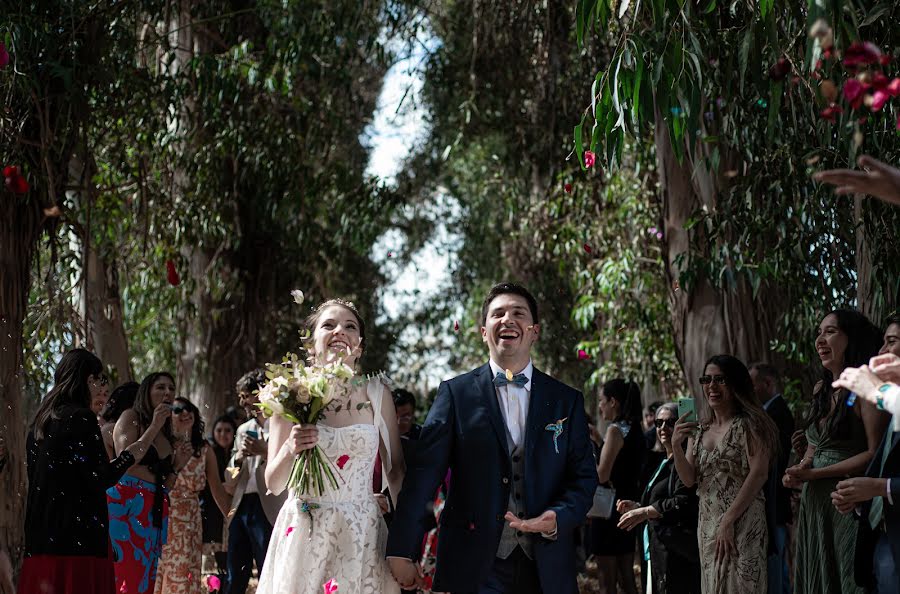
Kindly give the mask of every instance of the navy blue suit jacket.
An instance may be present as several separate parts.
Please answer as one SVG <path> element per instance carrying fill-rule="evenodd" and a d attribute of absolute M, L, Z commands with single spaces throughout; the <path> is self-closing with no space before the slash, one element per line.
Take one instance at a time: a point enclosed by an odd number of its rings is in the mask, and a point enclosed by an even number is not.
<path fill-rule="evenodd" d="M 387 556 L 417 559 L 426 526 L 427 509 L 448 467 L 451 471 L 450 488 L 441 517 L 434 591 L 475 591 L 487 576 L 495 559 L 504 524 L 513 477 L 505 424 L 492 380 L 490 364 L 441 383 L 417 445 L 416 457 L 409 463 L 387 545 Z M 534 555 L 544 593 L 565 594 L 577 592 L 573 531 L 584 522 L 598 481 L 581 393 L 536 369 L 533 373 L 525 437 L 523 496 L 528 519 L 551 509 L 556 512 L 558 535 L 553 541 L 534 534 Z M 565 418 L 563 434 L 558 437 L 558 454 L 554 448 L 553 435 L 545 426 Z"/>

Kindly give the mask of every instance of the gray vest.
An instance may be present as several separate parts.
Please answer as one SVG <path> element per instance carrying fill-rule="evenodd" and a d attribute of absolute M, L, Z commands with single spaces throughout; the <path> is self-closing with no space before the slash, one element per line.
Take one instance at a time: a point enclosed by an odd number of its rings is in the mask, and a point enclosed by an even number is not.
<path fill-rule="evenodd" d="M 524 446 L 515 446 L 507 430 L 507 439 L 512 465 L 512 474 L 509 478 L 510 492 L 507 509 L 520 518 L 527 519 L 525 513 L 524 490 Z M 505 522 L 496 556 L 506 560 L 515 549 L 519 545 L 529 559 L 533 559 L 533 535 L 517 531 L 511 528 L 508 522 Z"/>

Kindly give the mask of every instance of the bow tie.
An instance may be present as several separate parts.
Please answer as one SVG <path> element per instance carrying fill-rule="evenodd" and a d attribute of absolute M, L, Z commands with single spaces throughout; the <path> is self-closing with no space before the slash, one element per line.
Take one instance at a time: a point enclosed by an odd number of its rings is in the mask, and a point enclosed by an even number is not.
<path fill-rule="evenodd" d="M 501 387 L 511 384 L 515 385 L 521 388 L 525 387 L 529 380 L 525 374 L 520 373 L 513 376 L 512 380 L 508 380 L 506 374 L 499 371 L 493 379 L 494 386 Z"/>

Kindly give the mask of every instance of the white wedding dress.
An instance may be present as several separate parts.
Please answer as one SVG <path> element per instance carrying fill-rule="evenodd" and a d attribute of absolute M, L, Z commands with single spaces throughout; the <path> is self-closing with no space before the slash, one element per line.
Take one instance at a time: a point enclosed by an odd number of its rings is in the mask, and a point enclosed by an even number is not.
<path fill-rule="evenodd" d="M 371 379 L 367 390 L 375 412 L 376 424 L 357 424 L 339 428 L 319 424 L 319 445 L 333 462 L 340 463 L 343 456 L 348 456 L 341 469 L 335 468 L 339 486 L 337 490 L 330 489 L 321 497 L 298 497 L 292 492 L 277 517 L 256 594 L 322 594 L 324 585 L 332 579 L 336 580 L 339 594 L 399 594 L 399 586 L 391 575 L 385 557 L 387 527 L 373 494 L 373 472 L 380 439 L 379 427 L 384 429 L 384 423 L 379 414 L 382 383 Z M 304 502 L 320 506 L 303 512 Z"/>

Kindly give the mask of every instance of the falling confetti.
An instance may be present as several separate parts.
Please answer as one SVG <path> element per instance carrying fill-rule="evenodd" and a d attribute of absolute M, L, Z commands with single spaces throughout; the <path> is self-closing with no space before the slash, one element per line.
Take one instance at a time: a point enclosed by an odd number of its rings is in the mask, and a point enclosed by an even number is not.
<path fill-rule="evenodd" d="M 583 349 L 579 349 L 578 352 L 578 358 L 579 360 L 583 360 L 590 359 L 590 357 L 587 352 Z"/>
<path fill-rule="evenodd" d="M 343 469 L 345 465 L 346 465 L 350 458 L 348 455 L 344 454 L 345 455 L 340 456 L 337 461 L 336 463 L 339 469 Z"/>
<path fill-rule="evenodd" d="M 300 289 L 296 289 L 291 291 L 291 295 L 295 303 L 299 305 L 303 304 L 305 297 L 303 291 L 299 290 Z"/>

